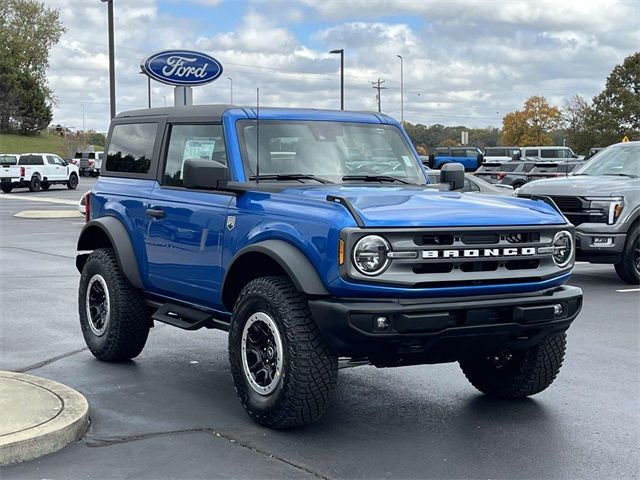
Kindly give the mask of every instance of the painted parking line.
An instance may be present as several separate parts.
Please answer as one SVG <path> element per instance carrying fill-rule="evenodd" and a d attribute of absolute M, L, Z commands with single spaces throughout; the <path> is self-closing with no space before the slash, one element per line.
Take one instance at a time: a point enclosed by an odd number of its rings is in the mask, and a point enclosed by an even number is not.
<path fill-rule="evenodd" d="M 630 292 L 640 292 L 640 288 L 632 288 L 628 289 L 619 289 L 615 291 L 617 292 L 625 293 Z"/>
<path fill-rule="evenodd" d="M 78 201 L 64 199 L 52 197 L 34 196 L 12 195 L 8 195 L 0 195 L 0 199 L 9 200 L 23 200 L 39 202 L 55 203 L 60 204 L 68 205 L 72 205 L 76 206 L 78 203 Z"/>
<path fill-rule="evenodd" d="M 23 211 L 18 213 L 14 215 L 15 217 L 35 219 L 58 218 L 77 218 L 81 215 L 75 210 L 36 210 L 32 211 Z"/>

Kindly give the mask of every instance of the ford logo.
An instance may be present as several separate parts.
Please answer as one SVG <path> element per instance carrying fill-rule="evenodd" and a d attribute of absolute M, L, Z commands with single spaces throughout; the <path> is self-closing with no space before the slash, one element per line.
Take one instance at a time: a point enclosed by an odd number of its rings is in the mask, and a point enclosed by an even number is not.
<path fill-rule="evenodd" d="M 215 80 L 222 74 L 223 70 L 222 66 L 217 60 L 210 56 L 202 53 L 186 50 L 177 50 L 173 51 L 165 51 L 153 54 L 144 60 L 141 64 L 141 70 L 147 75 L 155 80 L 166 84 L 180 86 L 196 86 L 206 84 Z"/>

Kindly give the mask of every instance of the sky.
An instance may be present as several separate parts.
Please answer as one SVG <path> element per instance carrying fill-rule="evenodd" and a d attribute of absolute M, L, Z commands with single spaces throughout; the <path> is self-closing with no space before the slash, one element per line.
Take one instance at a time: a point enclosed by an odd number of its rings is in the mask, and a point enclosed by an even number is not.
<path fill-rule="evenodd" d="M 306 107 L 336 109 L 340 107 L 339 55 L 328 54 L 331 49 L 345 49 L 345 108 L 349 110 L 377 110 L 377 100 L 371 83 L 381 77 L 385 82 L 381 100 L 383 112 L 401 119 L 401 67 L 398 55 L 403 56 L 404 84 L 404 119 L 413 123 L 455 125 L 473 127 L 500 126 L 504 115 L 521 107 L 528 96 L 543 95 L 558 108 L 575 93 L 589 99 L 601 91 L 612 68 L 640 48 L 640 0 L 201 0 L 113 0 L 115 23 L 116 87 L 117 112 L 147 107 L 147 77 L 139 73 L 141 60 L 153 53 L 168 49 L 189 49 L 207 53 L 223 64 L 224 74 L 214 83 L 194 88 L 194 104 L 229 103 L 233 83 L 233 100 L 236 105 L 254 105 L 258 86 L 262 106 Z M 66 32 L 51 52 L 47 79 L 57 98 L 53 123 L 79 129 L 85 128 L 106 132 L 109 122 L 107 6 L 99 0 L 43 0 L 47 6 L 59 9 Z M 173 87 L 152 81 L 152 106 L 173 105 Z"/>

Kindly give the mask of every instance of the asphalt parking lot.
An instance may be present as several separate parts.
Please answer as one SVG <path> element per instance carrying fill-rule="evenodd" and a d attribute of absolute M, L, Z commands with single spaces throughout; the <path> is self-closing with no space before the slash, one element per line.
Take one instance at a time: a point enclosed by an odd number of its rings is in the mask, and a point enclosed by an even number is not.
<path fill-rule="evenodd" d="M 154 327 L 144 352 L 134 361 L 120 365 L 97 362 L 85 348 L 77 316 L 77 286 L 79 277 L 74 264 L 76 238 L 85 220 L 79 215 L 67 218 L 22 218 L 13 216 L 22 211 L 77 211 L 73 204 L 94 181 L 83 177 L 76 192 L 58 187 L 34 194 L 21 190 L 0 197 L 0 369 L 27 372 L 66 384 L 86 395 L 90 406 L 91 428 L 85 439 L 53 455 L 0 470 L 2 479 L 25 478 L 455 478 L 636 478 L 640 477 L 640 291 L 620 282 L 612 267 L 578 264 L 570 283 L 582 287 L 585 297 L 583 311 L 569 331 L 566 361 L 557 380 L 548 390 L 530 399 L 512 402 L 487 399 L 474 390 L 455 364 L 382 369 L 365 366 L 340 371 L 338 388 L 333 405 L 321 421 L 305 429 L 277 432 L 258 427 L 246 415 L 236 397 L 228 365 L 225 332 L 213 331 L 188 332 L 165 326 Z"/>

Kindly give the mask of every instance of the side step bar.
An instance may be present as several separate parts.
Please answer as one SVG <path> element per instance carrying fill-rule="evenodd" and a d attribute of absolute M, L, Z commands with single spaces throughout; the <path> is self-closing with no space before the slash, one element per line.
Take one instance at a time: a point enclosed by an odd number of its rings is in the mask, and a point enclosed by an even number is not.
<path fill-rule="evenodd" d="M 159 307 L 152 316 L 153 320 L 168 324 L 186 330 L 197 330 L 201 328 L 220 329 L 225 331 L 229 331 L 229 323 L 214 317 L 212 313 L 203 311 L 192 307 L 185 306 L 169 303 L 159 304 L 156 302 L 147 302 L 154 307 Z"/>

